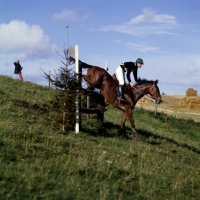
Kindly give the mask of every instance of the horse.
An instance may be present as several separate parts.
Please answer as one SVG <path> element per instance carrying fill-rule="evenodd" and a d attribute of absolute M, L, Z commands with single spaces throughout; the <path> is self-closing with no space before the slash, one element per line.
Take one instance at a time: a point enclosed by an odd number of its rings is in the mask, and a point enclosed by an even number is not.
<path fill-rule="evenodd" d="M 89 88 L 96 88 L 100 90 L 100 92 L 107 101 L 108 102 L 112 105 L 118 109 L 123 111 L 123 113 L 121 121 L 121 129 L 124 133 L 125 127 L 125 122 L 127 118 L 129 119 L 132 131 L 133 134 L 138 135 L 137 130 L 136 132 L 133 116 L 132 111 L 136 104 L 138 100 L 142 98 L 145 95 L 150 95 L 150 97 L 154 100 L 156 104 L 159 104 L 163 102 L 162 98 L 161 97 L 159 89 L 157 85 L 158 84 L 158 80 L 154 81 L 150 81 L 145 79 L 140 79 L 140 82 L 136 84 L 132 87 L 133 86 L 126 85 L 124 91 L 124 101 L 121 100 L 117 98 L 118 89 L 119 85 L 118 81 L 113 78 L 106 70 L 97 66 L 88 65 L 88 64 L 80 61 L 81 67 L 82 68 L 86 68 L 87 70 L 87 74 L 82 76 Z"/>

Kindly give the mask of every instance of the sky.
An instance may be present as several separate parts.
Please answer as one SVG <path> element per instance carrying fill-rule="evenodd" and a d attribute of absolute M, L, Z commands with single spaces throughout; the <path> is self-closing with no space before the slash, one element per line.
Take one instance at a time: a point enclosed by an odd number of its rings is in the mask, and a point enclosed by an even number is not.
<path fill-rule="evenodd" d="M 78 44 L 79 53 L 79 59 L 86 63 L 104 68 L 108 65 L 108 71 L 111 75 L 115 73 L 116 68 L 122 63 L 131 61 L 135 62 L 137 58 L 142 58 L 144 62 L 143 68 L 138 69 L 138 76 L 150 80 L 159 80 L 158 84 L 160 91 L 170 95 L 176 94 L 185 95 L 187 88 L 194 88 L 200 95 L 200 0 L 194 0 L 189 1 L 177 0 L 141 0 L 139 1 L 129 0 L 42 0 L 0 0 L 0 75 L 4 75 L 12 77 L 15 79 L 19 78 L 14 74 L 14 62 L 19 59 L 23 68 L 22 72 L 25 81 L 28 81 L 43 85 L 48 85 L 47 81 L 44 77 L 44 72 L 48 73 L 55 74 L 58 69 L 63 66 L 62 59 L 64 49 Z M 133 76 L 131 81 L 134 83 Z"/>

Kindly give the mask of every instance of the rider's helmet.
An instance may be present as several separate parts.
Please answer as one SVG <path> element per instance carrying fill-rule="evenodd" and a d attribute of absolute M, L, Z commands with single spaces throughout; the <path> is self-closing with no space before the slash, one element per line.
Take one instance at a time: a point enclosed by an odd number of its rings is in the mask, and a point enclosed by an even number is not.
<path fill-rule="evenodd" d="M 136 63 L 144 64 L 142 59 L 140 58 L 139 57 L 136 61 Z"/>

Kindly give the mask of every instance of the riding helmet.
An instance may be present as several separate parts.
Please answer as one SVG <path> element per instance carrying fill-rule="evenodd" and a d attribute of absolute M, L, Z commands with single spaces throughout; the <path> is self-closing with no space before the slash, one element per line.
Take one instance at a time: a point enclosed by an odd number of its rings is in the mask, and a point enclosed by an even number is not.
<path fill-rule="evenodd" d="M 144 64 L 142 59 L 140 58 L 139 57 L 136 61 L 136 63 Z"/>

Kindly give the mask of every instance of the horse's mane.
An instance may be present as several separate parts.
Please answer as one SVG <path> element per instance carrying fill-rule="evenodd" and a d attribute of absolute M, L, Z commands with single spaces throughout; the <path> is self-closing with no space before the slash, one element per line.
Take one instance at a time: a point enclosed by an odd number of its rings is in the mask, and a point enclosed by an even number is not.
<path fill-rule="evenodd" d="M 136 85 L 138 85 L 148 83 L 155 82 L 152 80 L 148 80 L 144 78 L 141 79 L 139 76 L 138 81 Z"/>

